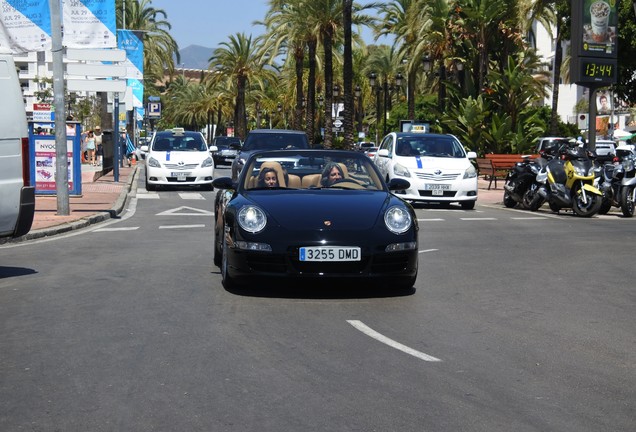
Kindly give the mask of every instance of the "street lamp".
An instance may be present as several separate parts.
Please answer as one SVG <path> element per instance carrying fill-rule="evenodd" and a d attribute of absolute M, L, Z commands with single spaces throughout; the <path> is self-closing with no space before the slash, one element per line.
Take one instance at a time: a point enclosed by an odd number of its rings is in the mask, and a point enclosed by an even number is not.
<path fill-rule="evenodd" d="M 381 119 L 380 114 L 381 116 L 380 94 L 381 88 L 380 90 L 380 85 L 376 86 L 377 76 L 375 72 L 371 72 L 369 76 L 369 81 L 371 88 L 375 89 L 376 95 L 376 133 L 375 142 L 378 147 L 380 140 L 379 131 Z"/>
<path fill-rule="evenodd" d="M 361 95 L 362 93 L 360 85 L 356 85 L 354 92 L 356 98 L 358 102 L 357 118 L 358 122 L 358 126 L 357 128 L 358 134 L 360 137 L 360 133 L 362 130 L 362 106 Z"/>
<path fill-rule="evenodd" d="M 427 53 L 423 58 L 422 60 L 423 66 L 425 72 L 429 72 L 431 70 L 432 62 L 430 57 Z"/>

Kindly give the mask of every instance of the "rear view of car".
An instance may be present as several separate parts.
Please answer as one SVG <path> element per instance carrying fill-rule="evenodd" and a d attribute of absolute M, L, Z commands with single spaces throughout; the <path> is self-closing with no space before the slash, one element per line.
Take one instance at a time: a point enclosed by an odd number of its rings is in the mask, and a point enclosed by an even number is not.
<path fill-rule="evenodd" d="M 30 183 L 30 170 L 29 145 L 27 123 L 22 94 L 12 55 L 8 54 L 0 54 L 0 92 L 2 99 L 0 106 L 0 237 L 18 237 L 28 233 L 31 228 L 35 209 L 35 189 Z"/>
<path fill-rule="evenodd" d="M 199 186 L 211 191 L 214 174 L 214 162 L 209 152 L 216 151 L 215 147 L 209 149 L 202 134 L 198 132 L 185 131 L 181 128 L 173 128 L 175 129 L 157 132 L 154 136 L 150 147 L 142 146 L 142 151 L 147 152 L 146 161 L 146 190 L 155 190 L 157 186 Z"/>
<path fill-rule="evenodd" d="M 219 137 L 214 138 L 214 146 L 218 148 L 212 155 L 216 166 L 223 165 L 231 165 L 235 159 L 241 147 L 241 140 L 237 137 L 217 136 Z"/>
<path fill-rule="evenodd" d="M 299 149 L 309 149 L 309 143 L 306 133 L 302 131 L 275 129 L 256 129 L 249 132 L 241 149 L 240 152 L 232 164 L 232 179 L 236 181 L 246 161 L 255 151 L 266 150 Z"/>

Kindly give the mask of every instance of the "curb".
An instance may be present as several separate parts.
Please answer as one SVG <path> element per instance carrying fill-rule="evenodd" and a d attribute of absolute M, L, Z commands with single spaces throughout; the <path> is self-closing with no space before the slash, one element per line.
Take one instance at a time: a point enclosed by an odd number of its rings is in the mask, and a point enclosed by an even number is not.
<path fill-rule="evenodd" d="M 122 213 L 128 200 L 129 195 L 138 177 L 138 170 L 136 167 L 128 178 L 125 186 L 118 198 L 110 210 L 90 215 L 76 221 L 68 222 L 56 226 L 45 228 L 39 230 L 31 231 L 25 235 L 17 238 L 6 238 L 0 239 L 0 245 L 7 243 L 21 243 L 26 241 L 39 239 L 53 236 L 85 228 L 91 225 L 99 223 L 116 217 Z"/>

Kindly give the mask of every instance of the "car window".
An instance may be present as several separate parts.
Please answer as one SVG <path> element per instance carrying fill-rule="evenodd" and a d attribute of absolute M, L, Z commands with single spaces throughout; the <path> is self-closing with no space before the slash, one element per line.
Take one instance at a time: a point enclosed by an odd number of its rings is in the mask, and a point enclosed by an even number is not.
<path fill-rule="evenodd" d="M 158 136 L 155 140 L 153 147 L 153 151 L 207 151 L 207 146 L 201 137 L 196 135 L 175 136 L 170 135 L 166 136 Z"/>
<path fill-rule="evenodd" d="M 265 180 L 265 175 L 273 171 L 278 182 L 275 189 L 318 189 L 328 186 L 323 183 L 326 169 L 336 163 L 341 168 L 344 178 L 339 182 L 329 186 L 336 189 L 375 190 L 382 190 L 383 186 L 380 178 L 377 174 L 370 159 L 361 153 L 356 157 L 338 157 L 331 155 L 325 157 L 299 153 L 284 152 L 278 156 L 272 156 L 269 152 L 260 157 L 252 159 L 250 164 L 246 168 L 242 183 L 244 189 L 268 189 Z"/>
<path fill-rule="evenodd" d="M 408 156 L 441 157 L 445 157 L 462 158 L 466 156 L 463 148 L 459 142 L 452 137 L 448 136 L 431 136 L 423 135 L 421 136 L 411 136 L 399 137 L 396 148 L 396 155 L 408 157 Z"/>

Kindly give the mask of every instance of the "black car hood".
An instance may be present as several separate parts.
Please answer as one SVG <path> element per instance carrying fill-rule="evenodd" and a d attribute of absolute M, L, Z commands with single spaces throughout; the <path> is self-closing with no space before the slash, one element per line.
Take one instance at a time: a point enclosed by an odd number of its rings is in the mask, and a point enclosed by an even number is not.
<path fill-rule="evenodd" d="M 260 207 L 282 227 L 306 229 L 319 229 L 329 226 L 336 230 L 363 230 L 372 228 L 384 215 L 383 210 L 387 207 L 391 197 L 389 193 L 381 191 L 355 191 L 322 189 L 314 191 L 270 190 L 251 191 L 244 194 L 247 199 Z"/>

